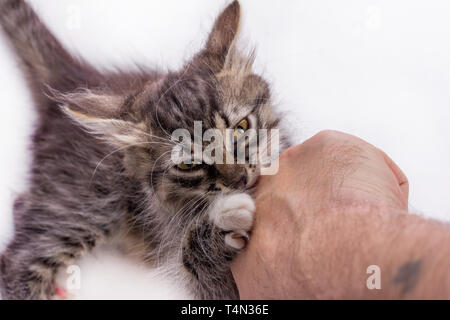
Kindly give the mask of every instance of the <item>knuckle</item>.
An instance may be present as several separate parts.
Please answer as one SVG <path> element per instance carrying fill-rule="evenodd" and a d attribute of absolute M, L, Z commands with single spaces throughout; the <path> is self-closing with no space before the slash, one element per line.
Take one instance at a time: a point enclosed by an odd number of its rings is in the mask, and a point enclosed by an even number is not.
<path fill-rule="evenodd" d="M 300 151 L 301 145 L 296 145 L 289 148 L 282 153 L 279 158 L 281 160 L 289 160 L 287 159 L 297 158 L 298 155 Z"/>
<path fill-rule="evenodd" d="M 324 130 L 322 131 L 321 131 L 315 135 L 315 138 L 319 140 L 319 142 L 328 142 L 333 141 L 340 140 L 344 138 L 348 138 L 350 136 L 346 134 L 345 133 L 333 130 Z"/>

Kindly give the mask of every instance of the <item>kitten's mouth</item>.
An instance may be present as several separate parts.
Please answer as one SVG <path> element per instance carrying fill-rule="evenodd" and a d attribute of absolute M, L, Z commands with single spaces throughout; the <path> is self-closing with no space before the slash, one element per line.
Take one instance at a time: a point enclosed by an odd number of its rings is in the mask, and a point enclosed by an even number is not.
<path fill-rule="evenodd" d="M 254 190 L 259 180 L 260 175 L 258 174 L 248 175 L 247 181 L 248 181 L 244 189 L 246 191 L 250 191 Z"/>
<path fill-rule="evenodd" d="M 250 183 L 247 184 L 244 189 L 245 192 L 251 193 L 256 189 L 257 183 L 259 179 L 258 179 L 259 177 L 258 176 L 255 180 Z"/>

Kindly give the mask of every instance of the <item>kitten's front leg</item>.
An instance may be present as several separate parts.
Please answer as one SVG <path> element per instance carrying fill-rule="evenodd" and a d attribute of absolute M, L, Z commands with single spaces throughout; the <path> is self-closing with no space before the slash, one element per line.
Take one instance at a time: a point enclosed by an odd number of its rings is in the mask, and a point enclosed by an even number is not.
<path fill-rule="evenodd" d="M 249 237 L 249 233 L 253 225 L 255 206 L 253 199 L 245 193 L 241 193 L 219 197 L 210 207 L 207 215 L 203 219 L 192 224 L 188 232 L 183 248 L 183 262 L 186 268 L 195 276 L 199 283 L 197 293 L 200 298 L 215 299 L 237 299 L 239 296 L 229 268 L 229 263 L 238 251 L 244 247 Z"/>

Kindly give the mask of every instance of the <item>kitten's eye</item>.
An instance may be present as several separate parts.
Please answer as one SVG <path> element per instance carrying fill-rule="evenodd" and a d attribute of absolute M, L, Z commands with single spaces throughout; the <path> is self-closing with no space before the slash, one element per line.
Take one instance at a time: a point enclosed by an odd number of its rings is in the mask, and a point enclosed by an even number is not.
<path fill-rule="evenodd" d="M 234 137 L 235 141 L 239 140 L 244 134 L 248 129 L 248 120 L 246 119 L 244 119 L 240 121 L 234 129 Z"/>
<path fill-rule="evenodd" d="M 178 164 L 177 167 L 182 170 L 188 170 L 192 169 L 198 165 L 194 163 L 190 163 L 182 162 Z"/>

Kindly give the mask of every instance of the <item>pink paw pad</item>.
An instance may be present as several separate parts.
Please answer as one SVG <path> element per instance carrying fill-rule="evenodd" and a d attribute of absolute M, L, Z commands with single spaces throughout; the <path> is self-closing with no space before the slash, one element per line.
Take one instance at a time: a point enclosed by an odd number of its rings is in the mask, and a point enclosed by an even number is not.
<path fill-rule="evenodd" d="M 55 288 L 55 294 L 58 298 L 62 299 L 66 299 L 67 297 L 67 290 L 63 288 L 59 287 Z"/>

